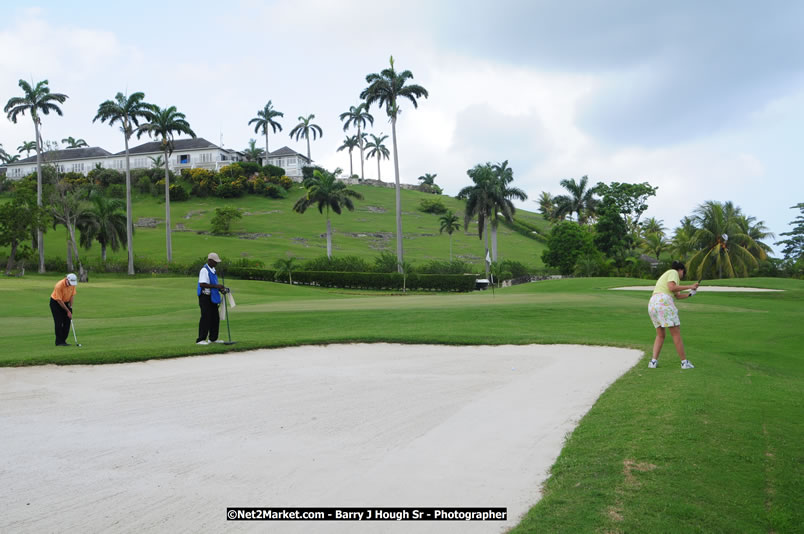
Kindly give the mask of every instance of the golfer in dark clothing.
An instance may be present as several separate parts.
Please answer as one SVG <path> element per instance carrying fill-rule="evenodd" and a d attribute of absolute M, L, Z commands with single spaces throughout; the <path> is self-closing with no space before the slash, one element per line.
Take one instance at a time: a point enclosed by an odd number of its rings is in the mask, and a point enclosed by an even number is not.
<path fill-rule="evenodd" d="M 198 336 L 196 343 L 200 345 L 206 345 L 210 343 L 223 343 L 223 340 L 218 340 L 220 318 L 218 308 L 221 302 L 221 292 L 225 287 L 218 283 L 217 274 L 215 268 L 220 261 L 219 256 L 215 253 L 210 253 L 206 263 L 202 268 L 199 274 L 197 292 L 201 313 Z"/>
<path fill-rule="evenodd" d="M 72 316 L 72 307 L 78 281 L 75 274 L 71 273 L 56 284 L 50 298 L 50 308 L 54 319 L 55 341 L 55 346 L 65 346 L 69 345 L 66 341 L 69 335 Z"/>

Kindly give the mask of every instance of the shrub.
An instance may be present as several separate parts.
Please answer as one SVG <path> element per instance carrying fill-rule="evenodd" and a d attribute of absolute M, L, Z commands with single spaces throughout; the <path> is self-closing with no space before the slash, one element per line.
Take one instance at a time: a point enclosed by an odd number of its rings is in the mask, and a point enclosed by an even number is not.
<path fill-rule="evenodd" d="M 280 177 L 285 175 L 285 171 L 284 168 L 268 164 L 262 168 L 263 173 L 270 177 Z"/>
<path fill-rule="evenodd" d="M 516 278 L 527 276 L 530 274 L 529 268 L 524 264 L 520 262 L 511 260 L 505 260 L 501 262 L 501 266 L 503 270 L 510 273 L 511 277 Z"/>
<path fill-rule="evenodd" d="M 420 202 L 419 210 L 426 213 L 437 214 L 441 214 L 446 212 L 447 208 L 440 199 L 436 198 L 429 198 L 427 199 L 422 199 Z"/>
<path fill-rule="evenodd" d="M 326 271 L 355 272 L 371 272 L 371 266 L 362 258 L 355 256 L 348 256 L 328 258 L 326 255 L 306 261 L 300 268 L 300 270 L 307 271 Z"/>
<path fill-rule="evenodd" d="M 285 189 L 273 184 L 266 184 L 263 189 L 263 195 L 272 198 L 284 198 L 286 194 Z"/>
<path fill-rule="evenodd" d="M 216 235 L 229 234 L 231 223 L 236 219 L 242 218 L 242 214 L 240 210 L 231 206 L 227 206 L 223 208 L 216 208 L 211 223 L 212 224 L 211 233 Z"/>
<path fill-rule="evenodd" d="M 398 266 L 397 257 L 395 254 L 388 251 L 382 251 L 380 255 L 374 261 L 374 266 L 372 271 L 382 273 L 390 273 L 398 271 Z"/>
<path fill-rule="evenodd" d="M 126 198 L 126 190 L 125 185 L 121 184 L 113 184 L 107 187 L 106 193 L 109 197 L 116 198 Z"/>
<path fill-rule="evenodd" d="M 153 189 L 153 184 L 148 176 L 142 176 L 137 180 L 135 188 L 141 193 L 147 194 L 152 193 Z"/>
<path fill-rule="evenodd" d="M 245 175 L 249 176 L 260 173 L 262 169 L 260 165 L 256 162 L 248 161 L 238 162 L 234 165 L 238 165 L 243 171 Z"/>
<path fill-rule="evenodd" d="M 189 199 L 189 194 L 183 186 L 179 184 L 172 184 L 169 189 L 170 201 L 184 201 Z"/>
<path fill-rule="evenodd" d="M 442 260 L 432 260 L 416 268 L 416 272 L 424 274 L 460 274 L 469 273 L 475 270 L 473 266 L 463 261 L 459 260 L 446 261 Z"/>
<path fill-rule="evenodd" d="M 124 173 L 114 169 L 100 169 L 96 168 L 89 171 L 87 178 L 94 183 L 106 187 L 112 184 L 125 184 L 125 175 Z"/>

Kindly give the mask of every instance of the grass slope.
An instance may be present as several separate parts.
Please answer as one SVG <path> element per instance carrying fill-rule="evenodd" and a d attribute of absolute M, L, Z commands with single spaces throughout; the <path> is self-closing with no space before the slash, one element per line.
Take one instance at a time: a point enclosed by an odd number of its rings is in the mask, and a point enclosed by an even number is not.
<path fill-rule="evenodd" d="M 513 532 L 795 532 L 804 524 L 804 464 L 802 460 L 804 397 L 804 332 L 804 281 L 753 279 L 736 282 L 785 290 L 781 293 L 702 293 L 693 300 L 679 302 L 687 351 L 697 369 L 682 372 L 670 340 L 666 344 L 657 370 L 647 370 L 647 358 L 610 387 L 570 435 L 544 489 L 544 497 Z M 400 295 L 338 291 L 259 282 L 231 281 L 238 302 L 231 325 L 236 350 L 302 344 L 386 341 L 409 343 L 479 344 L 572 343 L 626 346 L 649 351 L 654 333 L 646 313 L 648 293 L 608 291 L 612 287 L 635 283 L 626 279 L 579 279 L 535 283 L 491 292 L 454 295 L 428 294 Z M 221 351 L 221 346 L 199 347 L 193 344 L 198 318 L 193 279 L 101 276 L 79 287 L 75 313 L 81 347 L 53 347 L 52 324 L 45 301 L 57 278 L 31 276 L 0 281 L 0 326 L 5 336 L 0 365 L 115 362 Z"/>
<path fill-rule="evenodd" d="M 260 259 L 270 266 L 276 259 L 291 256 L 304 260 L 326 255 L 326 217 L 313 208 L 301 215 L 292 211 L 293 205 L 304 193 L 304 188 L 294 187 L 285 199 L 272 199 L 256 196 L 227 199 L 211 197 L 171 203 L 171 219 L 174 225 L 172 237 L 174 262 L 194 261 L 212 250 L 229 259 L 244 257 Z M 330 215 L 333 229 L 333 252 L 335 256 L 354 255 L 363 257 L 371 261 L 384 250 L 395 253 L 394 189 L 369 186 L 349 186 L 364 196 L 364 200 L 355 202 L 356 211 Z M 405 260 L 415 265 L 429 260 L 449 260 L 449 235 L 439 233 L 438 216 L 421 212 L 417 209 L 422 199 L 438 198 L 455 213 L 463 216 L 464 202 L 448 196 L 436 196 L 415 191 L 402 190 L 404 246 Z M 135 222 L 146 218 L 158 220 L 155 228 L 138 227 L 135 232 L 134 249 L 136 256 L 146 256 L 157 261 L 165 259 L 165 214 L 164 201 L 150 196 L 135 194 L 133 208 Z M 519 261 L 534 268 L 542 267 L 541 255 L 544 245 L 500 225 L 498 232 L 499 258 Z M 481 271 L 485 245 L 477 238 L 477 225 L 474 221 L 466 230 L 453 233 L 453 257 L 475 264 Z M 209 232 L 216 208 L 229 205 L 242 209 L 245 216 L 232 224 L 233 236 L 213 236 L 196 232 Z M 47 257 L 66 257 L 66 229 L 59 227 L 44 234 Z M 548 225 L 540 215 L 519 210 L 516 217 L 545 230 Z M 100 258 L 100 248 L 96 243 L 89 251 L 79 250 L 83 259 Z M 123 261 L 127 259 L 125 247 L 115 253 L 108 250 L 108 258 Z M 6 253 L 7 248 L 0 248 L 0 254 Z"/>

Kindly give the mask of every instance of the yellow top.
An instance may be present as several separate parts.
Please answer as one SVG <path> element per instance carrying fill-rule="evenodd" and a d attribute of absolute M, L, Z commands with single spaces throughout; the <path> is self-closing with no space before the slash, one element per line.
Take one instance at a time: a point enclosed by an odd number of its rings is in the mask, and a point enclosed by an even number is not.
<path fill-rule="evenodd" d="M 674 293 L 670 291 L 669 282 L 675 282 L 676 285 L 680 285 L 680 281 L 678 271 L 674 269 L 671 269 L 667 271 L 658 279 L 654 289 L 653 294 L 666 294 L 674 297 Z"/>
<path fill-rule="evenodd" d="M 76 287 L 74 286 L 68 285 L 66 279 L 62 279 L 55 285 L 54 290 L 50 297 L 56 300 L 60 300 L 66 303 L 70 301 L 76 293 Z"/>

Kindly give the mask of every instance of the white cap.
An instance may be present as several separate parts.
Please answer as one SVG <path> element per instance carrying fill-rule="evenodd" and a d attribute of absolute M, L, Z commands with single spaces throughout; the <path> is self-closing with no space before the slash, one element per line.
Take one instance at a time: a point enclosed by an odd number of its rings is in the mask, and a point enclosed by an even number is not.
<path fill-rule="evenodd" d="M 68 281 L 71 286 L 77 286 L 78 282 L 77 276 L 73 273 L 69 273 L 66 277 Z"/>
<path fill-rule="evenodd" d="M 207 259 L 209 260 L 210 259 L 218 263 L 220 263 L 221 262 L 220 257 L 215 253 L 213 252 L 209 254 Z"/>

